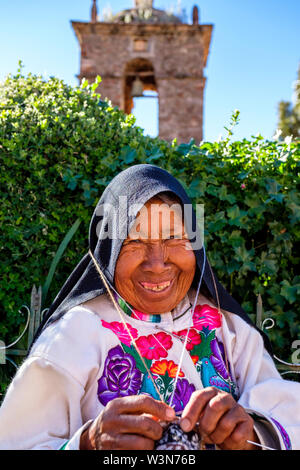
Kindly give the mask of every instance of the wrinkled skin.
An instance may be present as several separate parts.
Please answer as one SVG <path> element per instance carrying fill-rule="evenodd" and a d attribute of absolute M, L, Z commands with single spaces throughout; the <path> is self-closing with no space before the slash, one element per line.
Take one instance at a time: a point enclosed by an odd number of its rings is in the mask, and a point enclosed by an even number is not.
<path fill-rule="evenodd" d="M 175 411 L 167 405 L 148 396 L 142 395 L 117 398 L 109 402 L 87 430 L 81 435 L 80 449 L 85 450 L 154 450 L 155 441 L 161 438 L 163 430 L 162 425 L 157 421 L 172 421 L 175 417 Z"/>
<path fill-rule="evenodd" d="M 202 390 L 195 391 L 192 395 L 182 414 L 180 424 L 183 430 L 187 432 L 194 428 L 196 428 L 205 443 L 215 444 L 224 450 L 252 450 L 259 448 L 247 442 L 247 440 L 258 442 L 257 436 L 253 428 L 254 423 L 252 417 L 246 412 L 242 406 L 237 403 L 231 394 L 219 390 L 213 387 L 208 387 Z"/>
<path fill-rule="evenodd" d="M 126 301 L 139 311 L 150 314 L 160 314 L 171 311 L 184 297 L 188 291 L 194 278 L 196 266 L 196 259 L 185 231 L 181 215 L 158 199 L 154 198 L 147 202 L 138 215 L 134 226 L 130 232 L 128 237 L 124 242 L 117 261 L 115 273 L 115 283 L 117 290 Z M 161 292 L 154 292 L 143 287 L 142 283 L 157 284 L 171 281 L 171 286 Z M 161 216 L 156 212 L 158 208 L 161 212 Z"/>

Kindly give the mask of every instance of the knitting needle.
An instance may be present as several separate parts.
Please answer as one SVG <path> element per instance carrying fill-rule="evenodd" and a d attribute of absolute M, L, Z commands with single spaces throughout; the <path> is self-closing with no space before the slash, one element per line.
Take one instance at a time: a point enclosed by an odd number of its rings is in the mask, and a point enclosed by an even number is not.
<path fill-rule="evenodd" d="M 276 449 L 260 444 L 253 441 L 247 440 L 248 441 L 245 441 L 249 443 L 265 449 L 272 450 L 276 450 Z"/>
<path fill-rule="evenodd" d="M 276 450 L 276 449 L 269 447 L 265 445 L 260 444 L 256 442 L 249 440 L 246 441 L 246 442 L 262 448 L 269 450 Z M 199 423 L 198 421 L 196 424 L 196 428 L 199 424 Z"/>

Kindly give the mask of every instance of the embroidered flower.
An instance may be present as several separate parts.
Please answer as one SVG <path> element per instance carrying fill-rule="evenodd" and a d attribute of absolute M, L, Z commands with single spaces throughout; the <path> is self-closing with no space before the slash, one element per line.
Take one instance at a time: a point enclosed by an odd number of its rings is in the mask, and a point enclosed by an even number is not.
<path fill-rule="evenodd" d="M 137 368 L 134 358 L 129 354 L 123 352 L 121 346 L 117 346 L 109 350 L 104 366 L 103 375 L 98 381 L 98 398 L 101 404 L 105 405 L 114 398 L 132 395 L 136 395 L 139 391 L 142 383 L 142 374 Z"/>
<path fill-rule="evenodd" d="M 196 305 L 193 316 L 193 326 L 197 329 L 201 329 L 204 327 L 208 327 L 209 331 L 210 330 L 217 328 L 221 326 L 221 316 L 216 308 L 210 306 L 206 304 L 201 305 Z"/>
<path fill-rule="evenodd" d="M 201 343 L 201 338 L 200 334 L 194 329 L 192 327 L 189 331 L 188 338 L 188 340 L 186 344 L 186 349 L 190 351 L 191 350 L 193 349 L 195 345 L 197 345 Z M 182 337 L 182 338 L 183 343 L 187 334 L 188 329 L 185 329 L 173 334 Z"/>
<path fill-rule="evenodd" d="M 223 344 L 216 339 L 218 338 L 214 338 L 211 342 L 211 346 L 212 356 L 210 356 L 210 360 L 213 365 L 215 369 L 224 379 L 228 379 L 229 378 L 228 373 L 226 367 L 225 353 Z M 230 367 L 229 363 L 228 362 L 228 367 Z M 230 374 L 230 369 L 229 372 Z"/>
<path fill-rule="evenodd" d="M 137 338 L 138 334 L 137 330 L 130 325 L 130 324 L 126 323 L 128 330 L 126 328 L 124 324 L 120 322 L 113 322 L 109 323 L 103 320 L 101 320 L 102 324 L 104 327 L 109 329 L 118 336 L 119 340 L 123 343 L 129 347 L 130 347 L 131 343 L 131 338 L 128 332 L 129 329 L 131 336 L 135 339 Z"/>
<path fill-rule="evenodd" d="M 193 384 L 189 384 L 189 382 L 185 379 L 179 379 L 177 383 L 176 389 L 174 393 L 172 406 L 173 404 L 176 412 L 183 410 L 189 401 L 192 394 L 195 390 L 195 386 Z"/>
<path fill-rule="evenodd" d="M 175 378 L 178 370 L 178 365 L 175 364 L 173 360 L 169 361 L 165 360 L 159 361 L 157 361 L 151 366 L 150 370 L 153 374 L 162 375 L 164 376 L 167 372 L 170 378 Z M 179 377 L 184 377 L 184 374 L 182 370 L 180 370 L 179 375 Z"/>
<path fill-rule="evenodd" d="M 142 356 L 150 360 L 156 360 L 162 357 L 167 357 L 168 351 L 172 346 L 173 342 L 171 336 L 163 332 L 158 333 L 153 335 L 142 336 L 137 339 L 136 344 Z"/>
<path fill-rule="evenodd" d="M 199 356 L 197 355 L 191 355 L 191 358 L 194 364 L 196 365 L 199 359 Z"/>

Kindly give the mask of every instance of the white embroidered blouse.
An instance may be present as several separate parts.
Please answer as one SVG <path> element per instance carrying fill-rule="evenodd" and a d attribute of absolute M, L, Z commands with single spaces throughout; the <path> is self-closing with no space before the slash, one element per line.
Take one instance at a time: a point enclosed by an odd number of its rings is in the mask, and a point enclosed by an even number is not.
<path fill-rule="evenodd" d="M 158 393 L 168 404 L 172 399 L 172 404 L 178 414 L 184 408 L 194 390 L 212 386 L 231 393 L 254 419 L 256 432 L 263 445 L 279 449 L 300 449 L 300 384 L 282 379 L 264 346 L 261 335 L 238 316 L 222 310 L 221 317 L 215 306 L 204 296 L 199 295 L 196 307 L 192 316 L 192 309 L 195 293 L 191 290 L 173 311 L 160 315 L 145 315 L 134 310 L 133 315 L 120 300 L 126 327 L 106 294 L 69 310 L 61 319 L 47 327 L 36 341 L 29 356 L 19 368 L 8 389 L 0 410 L 0 449 L 79 449 L 80 435 L 109 401 L 117 397 L 146 393 L 158 399 Z M 182 352 L 184 355 L 180 372 L 178 368 Z M 144 362 L 132 343 L 133 338 Z M 151 373 L 153 381 L 149 377 L 145 364 Z"/>

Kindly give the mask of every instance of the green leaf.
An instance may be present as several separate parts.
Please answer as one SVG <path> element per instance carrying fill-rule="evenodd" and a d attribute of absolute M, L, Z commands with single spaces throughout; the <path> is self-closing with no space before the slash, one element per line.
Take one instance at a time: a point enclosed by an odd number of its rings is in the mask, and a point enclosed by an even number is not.
<path fill-rule="evenodd" d="M 245 200 L 245 204 L 249 206 L 251 208 L 256 208 L 260 206 L 261 202 L 259 196 L 254 194 L 255 195 L 247 196 L 246 196 Z"/>
<path fill-rule="evenodd" d="M 281 186 L 277 181 L 270 178 L 266 178 L 266 187 L 267 191 L 271 197 L 266 201 L 266 203 L 274 199 L 275 200 L 280 203 L 282 203 L 284 198 L 284 194 L 280 194 L 278 190 L 282 187 Z"/>
<path fill-rule="evenodd" d="M 100 179 L 96 179 L 95 182 L 96 184 L 100 186 L 104 186 L 106 187 L 108 183 L 108 182 L 107 178 L 98 178 Z"/>
<path fill-rule="evenodd" d="M 123 148 L 121 152 L 120 158 L 125 161 L 126 164 L 129 164 L 133 162 L 136 158 L 137 153 L 136 149 L 127 146 Z"/>
<path fill-rule="evenodd" d="M 82 220 L 78 219 L 77 219 L 68 232 L 61 243 L 54 257 L 52 262 L 44 285 L 43 286 L 42 290 L 43 302 L 44 302 L 47 296 L 48 291 L 52 280 L 57 266 L 65 251 L 70 241 L 76 232 Z"/>
<path fill-rule="evenodd" d="M 244 238 L 241 234 L 241 231 L 239 230 L 233 230 L 230 234 L 228 240 L 228 242 L 232 245 L 230 246 L 236 247 L 240 246 L 244 244 Z"/>
<path fill-rule="evenodd" d="M 282 280 L 281 285 L 282 287 L 280 293 L 288 302 L 293 303 L 299 298 L 297 294 L 299 294 L 300 292 L 300 284 L 292 285 L 286 280 Z"/>
<path fill-rule="evenodd" d="M 201 343 L 194 346 L 194 347 L 190 353 L 190 354 L 199 356 L 200 360 L 204 357 L 209 357 L 212 353 L 211 346 L 211 342 L 215 337 L 215 332 L 213 329 L 209 334 L 207 337 L 201 330 L 200 333 L 201 339 Z"/>
<path fill-rule="evenodd" d="M 227 210 L 227 214 L 229 221 L 229 225 L 235 225 L 239 227 L 243 227 L 244 225 L 244 217 L 247 216 L 247 212 L 240 209 L 238 205 L 234 205 Z"/>
<path fill-rule="evenodd" d="M 159 148 L 154 148 L 150 155 L 151 156 L 148 156 L 146 160 L 148 164 L 153 162 L 164 158 L 164 155 L 161 149 Z"/>
<path fill-rule="evenodd" d="M 217 198 L 219 198 L 220 189 L 218 187 L 211 184 L 209 184 L 206 189 L 206 193 L 207 193 Z"/>
<path fill-rule="evenodd" d="M 189 185 L 187 190 L 188 194 L 191 198 L 198 197 L 202 196 L 203 195 L 205 191 L 206 185 L 205 181 L 199 178 L 196 178 L 192 180 L 192 181 Z"/>
<path fill-rule="evenodd" d="M 240 210 L 238 206 L 236 205 L 235 205 L 231 207 L 227 210 L 227 214 L 229 218 L 230 219 L 236 219 L 240 217 Z"/>
<path fill-rule="evenodd" d="M 144 365 L 139 355 L 134 347 L 135 346 L 128 347 L 126 344 L 122 343 L 121 342 L 123 350 L 135 359 L 136 365 L 138 369 L 143 373 L 141 374 L 148 374 L 147 370 Z M 144 358 L 143 358 L 145 363 L 149 369 L 151 366 L 152 361 L 148 359 Z"/>
<path fill-rule="evenodd" d="M 220 211 L 213 216 L 209 222 L 207 222 L 207 227 L 209 232 L 212 233 L 220 231 L 227 223 L 227 220 L 224 211 Z"/>
<path fill-rule="evenodd" d="M 229 275 L 236 271 L 239 271 L 241 265 L 240 264 L 240 263 L 233 259 L 232 259 L 226 264 L 226 268 L 227 272 Z"/>
<path fill-rule="evenodd" d="M 226 185 L 222 185 L 219 191 L 218 196 L 221 199 L 219 200 L 227 201 L 231 204 L 234 204 L 236 201 L 236 197 L 232 194 L 228 194 L 227 191 L 227 187 Z"/>

